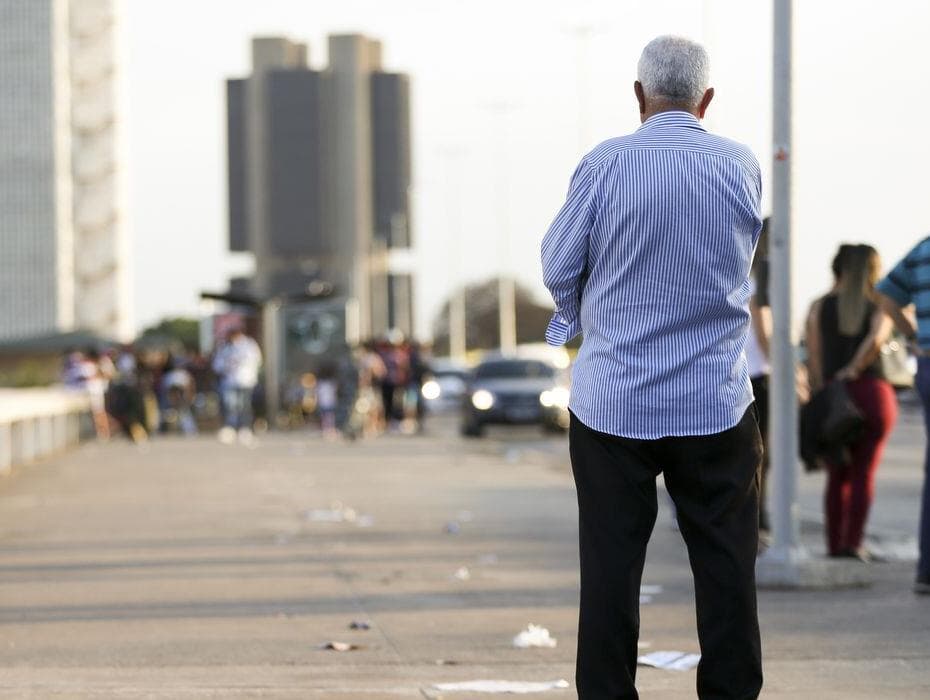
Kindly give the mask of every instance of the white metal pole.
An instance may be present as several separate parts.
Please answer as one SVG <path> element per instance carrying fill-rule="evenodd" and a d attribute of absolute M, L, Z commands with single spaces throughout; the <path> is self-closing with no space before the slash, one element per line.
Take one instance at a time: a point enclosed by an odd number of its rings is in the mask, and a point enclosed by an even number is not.
<path fill-rule="evenodd" d="M 281 376 L 281 357 L 283 349 L 281 345 L 282 337 L 280 331 L 281 302 L 275 299 L 264 302 L 262 308 L 262 320 L 263 350 L 266 411 L 269 429 L 275 429 L 280 408 Z"/>
<path fill-rule="evenodd" d="M 451 239 L 448 247 L 449 253 L 449 274 L 453 289 L 449 305 L 449 356 L 464 362 L 467 354 L 466 286 L 462 279 L 462 242 L 461 238 L 462 226 L 461 191 L 462 157 L 465 151 L 460 147 L 447 148 L 444 153 L 447 157 L 446 202 L 446 213 Z"/>
<path fill-rule="evenodd" d="M 453 294 L 450 300 L 449 317 L 449 330 L 450 356 L 461 361 L 467 357 L 467 334 L 466 311 L 465 286 L 461 285 Z"/>
<path fill-rule="evenodd" d="M 498 287 L 498 296 L 499 346 L 502 354 L 509 355 L 515 353 L 517 344 L 516 318 L 515 281 L 511 275 L 510 264 L 510 229 L 511 225 L 510 216 L 510 165 L 510 139 L 511 135 L 510 118 L 514 108 L 512 103 L 501 101 L 488 105 L 491 114 L 501 116 L 501 123 L 496 124 L 500 138 L 497 156 L 504 162 L 495 164 L 501 180 L 497 191 L 498 219 L 500 226 L 500 253 Z"/>
<path fill-rule="evenodd" d="M 773 531 L 772 554 L 777 558 L 792 559 L 791 553 L 799 545 L 799 524 L 797 498 L 797 402 L 795 386 L 795 370 L 796 356 L 793 338 L 792 288 L 791 193 L 792 154 L 791 150 L 792 0 L 774 0 L 773 66 L 773 209 L 769 241 L 770 269 L 770 289 L 773 325 L 771 348 L 770 427 L 769 436 L 770 463 L 774 484 Z"/>

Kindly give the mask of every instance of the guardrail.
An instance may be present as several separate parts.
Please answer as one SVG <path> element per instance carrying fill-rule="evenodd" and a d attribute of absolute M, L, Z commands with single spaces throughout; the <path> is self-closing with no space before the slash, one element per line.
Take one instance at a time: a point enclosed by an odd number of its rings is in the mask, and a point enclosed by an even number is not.
<path fill-rule="evenodd" d="M 89 402 L 87 396 L 80 392 L 56 388 L 44 389 L 0 389 L 0 477 L 9 474 L 12 468 L 64 450 L 78 443 L 81 438 L 81 415 L 89 411 Z"/>

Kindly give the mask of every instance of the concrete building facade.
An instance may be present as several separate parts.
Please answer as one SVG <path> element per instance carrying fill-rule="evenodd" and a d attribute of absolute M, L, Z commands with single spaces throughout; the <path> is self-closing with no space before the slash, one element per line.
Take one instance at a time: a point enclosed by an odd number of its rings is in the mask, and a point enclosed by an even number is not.
<path fill-rule="evenodd" d="M 253 252 L 256 267 L 249 289 L 260 297 L 301 293 L 312 280 L 332 283 L 338 295 L 356 300 L 360 333 L 364 336 L 379 335 L 392 328 L 412 333 L 412 281 L 393 282 L 388 253 L 393 247 L 410 247 L 409 216 L 410 157 L 409 82 L 406 77 L 381 71 L 381 44 L 358 34 L 329 37 L 329 66 L 319 72 L 308 67 L 306 46 L 280 37 L 253 39 L 253 71 L 247 78 L 227 80 L 228 188 L 230 250 Z M 403 294 L 391 291 L 393 287 L 404 287 Z"/>
<path fill-rule="evenodd" d="M 128 280 L 129 255 L 120 204 L 117 91 L 118 78 L 116 0 L 4 0 L 0 5 L 0 173 L 0 339 L 15 339 L 80 329 L 119 339 L 132 333 Z"/>

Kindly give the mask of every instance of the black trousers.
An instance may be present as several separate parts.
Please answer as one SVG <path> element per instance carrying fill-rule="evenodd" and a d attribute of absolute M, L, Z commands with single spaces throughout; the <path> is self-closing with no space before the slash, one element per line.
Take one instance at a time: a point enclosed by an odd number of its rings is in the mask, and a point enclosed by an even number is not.
<path fill-rule="evenodd" d="M 570 450 L 579 506 L 581 589 L 576 676 L 577 693 L 582 700 L 638 700 L 635 682 L 639 620 L 639 594 L 646 550 L 657 515 L 656 478 L 661 471 L 677 510 L 679 528 L 686 543 L 695 583 L 698 634 L 702 656 L 697 672 L 697 689 L 700 700 L 755 700 L 762 686 L 761 647 L 756 605 L 755 568 L 758 541 L 759 472 L 763 447 L 752 407 L 736 427 L 715 435 L 644 440 L 618 437 L 591 430 L 571 415 Z"/>

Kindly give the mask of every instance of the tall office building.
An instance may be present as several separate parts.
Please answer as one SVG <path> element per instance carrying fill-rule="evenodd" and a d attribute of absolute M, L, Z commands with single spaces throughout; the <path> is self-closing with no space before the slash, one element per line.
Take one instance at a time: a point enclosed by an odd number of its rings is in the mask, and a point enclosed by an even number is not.
<path fill-rule="evenodd" d="M 306 46 L 279 37 L 253 39 L 253 72 L 248 78 L 227 80 L 228 177 L 230 249 L 254 253 L 256 266 L 249 288 L 259 296 L 300 293 L 313 279 L 331 283 L 339 294 L 356 300 L 361 335 L 378 335 L 393 327 L 412 333 L 412 283 L 409 276 L 392 273 L 389 250 L 411 245 L 409 221 L 410 151 L 409 82 L 406 76 L 382 72 L 380 44 L 358 34 L 329 37 L 329 67 L 318 71 L 308 68 Z"/>
<path fill-rule="evenodd" d="M 118 119 L 117 0 L 1 0 L 0 5 L 0 153 L 0 339 L 14 339 L 76 329 L 90 330 L 104 336 L 122 338 L 131 334 L 128 255 L 120 204 Z"/>

